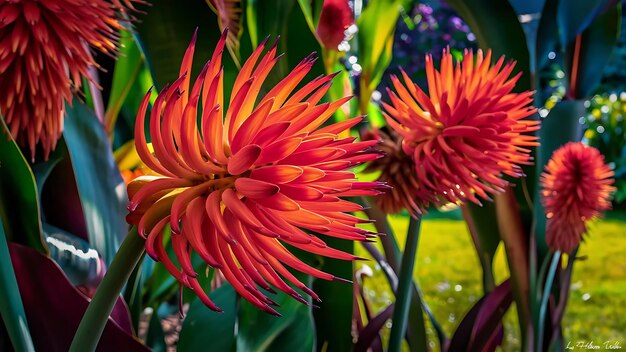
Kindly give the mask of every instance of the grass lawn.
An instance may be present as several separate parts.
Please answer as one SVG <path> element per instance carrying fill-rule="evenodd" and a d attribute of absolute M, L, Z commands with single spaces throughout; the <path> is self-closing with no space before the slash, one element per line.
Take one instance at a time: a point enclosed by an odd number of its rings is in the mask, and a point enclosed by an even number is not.
<path fill-rule="evenodd" d="M 569 302 L 563 324 L 566 341 L 592 340 L 596 346 L 606 341 L 620 341 L 622 346 L 626 346 L 626 260 L 626 222 L 618 220 L 603 220 L 592 224 L 589 235 L 579 251 L 579 257 L 587 257 L 575 264 Z M 449 336 L 470 308 L 482 295 L 481 268 L 465 223 L 459 220 L 437 219 L 423 220 L 417 260 L 413 276 L 419 281 L 426 300 L 441 325 Z M 371 266 L 375 275 L 366 282 L 366 293 L 375 310 L 383 308 L 394 299 L 381 271 L 370 261 L 357 264 Z M 505 318 L 505 340 L 503 346 L 503 351 L 519 351 L 520 344 L 515 311 L 511 308 Z M 502 245 L 496 255 L 494 267 L 497 283 L 508 278 L 508 270 Z M 402 247 L 409 219 L 403 216 L 395 216 L 390 219 Z M 358 255 L 368 256 L 362 248 L 358 247 Z M 431 339 L 436 340 L 435 335 L 430 331 Z M 434 351 L 440 349 L 433 344 Z"/>

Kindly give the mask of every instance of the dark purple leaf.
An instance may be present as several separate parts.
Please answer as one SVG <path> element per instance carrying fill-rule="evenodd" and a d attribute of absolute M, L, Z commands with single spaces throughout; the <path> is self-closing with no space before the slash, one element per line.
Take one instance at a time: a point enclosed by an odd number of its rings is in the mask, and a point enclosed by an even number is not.
<path fill-rule="evenodd" d="M 501 284 L 492 291 L 481 298 L 470 310 L 465 316 L 457 328 L 448 346 L 447 351 L 494 351 L 496 346 L 500 345 L 503 335 L 502 330 L 501 320 L 513 301 L 513 298 L 510 281 L 508 280 Z"/>
<path fill-rule="evenodd" d="M 33 341 L 37 350 L 54 351 L 67 351 L 80 321 L 87 307 L 89 299 L 71 284 L 54 261 L 30 248 L 16 244 L 10 244 L 9 248 Z M 118 300 L 110 319 L 106 326 L 97 349 L 103 351 L 149 351 L 139 340 L 132 336 L 132 327 L 127 309 L 122 300 Z"/>
<path fill-rule="evenodd" d="M 373 342 L 379 335 L 380 330 L 382 329 L 384 325 L 392 316 L 394 308 L 394 304 L 391 304 L 372 319 L 368 323 L 359 333 L 358 339 L 354 347 L 354 352 L 367 351 L 370 346 L 371 346 Z"/>

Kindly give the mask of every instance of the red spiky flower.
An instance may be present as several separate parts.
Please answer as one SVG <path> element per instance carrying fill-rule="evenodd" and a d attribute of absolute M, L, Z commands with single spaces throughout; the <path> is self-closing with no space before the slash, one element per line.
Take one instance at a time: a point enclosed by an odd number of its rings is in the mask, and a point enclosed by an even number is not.
<path fill-rule="evenodd" d="M 516 62 L 504 63 L 504 57 L 500 58 L 495 65 L 491 67 L 491 50 L 485 57 L 480 49 L 476 55 L 471 51 L 466 51 L 462 62 L 455 65 L 450 50 L 444 50 L 440 70 L 435 70 L 431 55 L 426 56 L 426 71 L 428 86 L 428 95 L 402 71 L 404 85 L 397 77 L 391 76 L 395 92 L 388 89 L 391 104 L 383 104 L 388 124 L 403 137 L 402 147 L 405 153 L 412 155 L 415 163 L 417 182 L 423 190 L 418 193 L 417 205 L 432 203 L 433 195 L 443 201 L 458 203 L 468 201 L 480 204 L 478 197 L 489 200 L 489 195 L 503 191 L 508 182 L 502 178 L 503 173 L 516 178 L 523 175 L 521 165 L 531 164 L 530 147 L 538 145 L 536 136 L 523 134 L 538 130 L 538 121 L 524 119 L 536 111 L 531 105 L 533 92 L 513 93 L 513 89 L 521 74 L 509 78 Z"/>
<path fill-rule="evenodd" d="M 599 216 L 611 207 L 610 198 L 615 189 L 612 185 L 614 172 L 604 163 L 604 158 L 596 148 L 590 147 L 578 142 L 569 142 L 555 151 L 545 167 L 545 171 L 541 174 L 542 198 L 547 218 L 546 241 L 551 249 L 570 253 L 578 246 L 587 230 L 586 223 Z"/>
<path fill-rule="evenodd" d="M 416 203 L 421 200 L 426 199 L 430 196 L 433 202 L 437 199 L 427 194 L 419 194 L 424 191 L 417 182 L 415 175 L 415 164 L 411 156 L 406 154 L 402 149 L 402 138 L 396 131 L 386 131 L 375 129 L 366 132 L 363 136 L 363 140 L 380 140 L 380 144 L 376 147 L 383 153 L 383 156 L 367 164 L 367 167 L 362 171 L 365 173 L 380 173 L 376 181 L 383 182 L 390 187 L 385 193 L 378 196 L 374 200 L 377 206 L 386 214 L 391 214 L 398 213 L 404 209 L 413 215 L 422 213 L 425 205 Z"/>
<path fill-rule="evenodd" d="M 208 62 L 192 85 L 189 73 L 195 44 L 195 36 L 185 54 L 178 79 L 161 91 L 150 114 L 150 132 L 154 154 L 149 152 L 144 134 L 144 116 L 148 108 L 149 94 L 144 99 L 136 119 L 135 139 L 138 152 L 145 165 L 162 176 L 139 178 L 129 184 L 129 223 L 138 224 L 139 233 L 146 237 L 146 251 L 154 259 L 161 262 L 177 280 L 194 291 L 209 308 L 218 310 L 199 285 L 189 256 L 194 251 L 209 265 L 219 270 L 240 295 L 265 311 L 275 314 L 272 301 L 259 288 L 272 292 L 272 285 L 300 301 L 306 302 L 288 283 L 294 285 L 315 298 L 319 298 L 292 274 L 287 267 L 327 280 L 340 280 L 302 262 L 287 249 L 284 244 L 327 257 L 352 260 L 354 256 L 328 247 L 317 235 L 362 241 L 374 234 L 355 226 L 364 221 L 345 212 L 359 211 L 362 207 L 339 197 L 379 194 L 380 183 L 357 181 L 350 168 L 379 156 L 370 150 L 376 141 L 355 142 L 355 138 L 339 138 L 338 134 L 357 124 L 361 117 L 321 127 L 350 96 L 331 103 L 318 103 L 330 87 L 332 76 L 321 76 L 295 90 L 314 63 L 315 58 L 307 57 L 264 96 L 259 97 L 260 88 L 278 59 L 275 44 L 262 56 L 265 42 L 256 49 L 242 67 L 232 87 L 230 102 L 225 106 L 221 62 L 226 36 L 225 32 Z M 171 241 L 180 269 L 165 252 L 163 229 L 168 225 L 172 230 Z M 200 110 L 202 123 L 196 125 L 196 116 Z"/>
<path fill-rule="evenodd" d="M 29 146 L 33 160 L 37 143 L 41 143 L 46 158 L 54 147 L 63 130 L 64 102 L 71 102 L 73 89 L 78 89 L 81 85 L 81 76 L 91 79 L 88 71 L 89 65 L 96 65 L 90 48 L 109 54 L 115 52 L 118 35 L 117 31 L 123 28 L 116 11 L 123 11 L 127 8 L 132 8 L 132 0 L 115 0 L 111 1 L 99 0 L 0 0 L 0 105 L 0 111 L 8 124 L 12 135 L 22 146 Z"/>

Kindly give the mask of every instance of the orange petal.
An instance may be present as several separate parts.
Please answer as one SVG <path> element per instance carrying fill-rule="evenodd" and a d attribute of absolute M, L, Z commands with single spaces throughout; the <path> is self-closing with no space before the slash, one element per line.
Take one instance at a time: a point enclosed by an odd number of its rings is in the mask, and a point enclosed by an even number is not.
<path fill-rule="evenodd" d="M 271 165 L 269 166 L 264 166 L 259 168 L 253 169 L 251 173 L 250 178 L 271 182 L 275 184 L 279 184 L 291 182 L 299 177 L 304 173 L 303 168 L 298 167 L 289 165 L 277 165 L 273 166 Z"/>

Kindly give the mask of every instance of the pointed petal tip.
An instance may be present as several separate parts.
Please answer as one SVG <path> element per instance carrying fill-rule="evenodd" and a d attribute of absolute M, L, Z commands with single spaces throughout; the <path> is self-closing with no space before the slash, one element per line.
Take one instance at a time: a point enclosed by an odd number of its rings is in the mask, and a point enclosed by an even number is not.
<path fill-rule="evenodd" d="M 353 282 L 352 280 L 348 280 L 340 277 L 334 276 L 332 278 L 333 281 L 337 281 L 341 282 L 348 283 L 352 284 Z"/>

